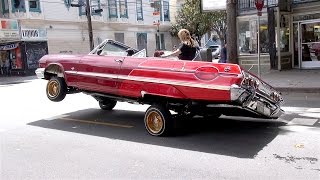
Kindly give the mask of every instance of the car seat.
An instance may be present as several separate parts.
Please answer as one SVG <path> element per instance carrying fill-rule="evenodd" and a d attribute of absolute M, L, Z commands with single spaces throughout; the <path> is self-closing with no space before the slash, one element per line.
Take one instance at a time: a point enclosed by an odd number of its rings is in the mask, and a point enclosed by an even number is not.
<path fill-rule="evenodd" d="M 195 61 L 201 61 L 212 62 L 212 50 L 209 48 L 201 48 L 203 49 L 198 50 L 194 59 L 192 60 Z"/>

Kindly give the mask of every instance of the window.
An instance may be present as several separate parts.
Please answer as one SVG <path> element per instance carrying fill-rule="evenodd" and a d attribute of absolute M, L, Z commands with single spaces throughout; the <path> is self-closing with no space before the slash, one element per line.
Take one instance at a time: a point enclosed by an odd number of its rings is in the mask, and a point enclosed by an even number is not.
<path fill-rule="evenodd" d="M 86 15 L 86 11 L 85 0 L 79 0 L 78 3 L 80 5 L 79 10 L 79 16 L 84 15 Z"/>
<path fill-rule="evenodd" d="M 170 18 L 169 14 L 170 16 L 169 11 L 169 2 L 165 1 L 163 2 L 163 6 L 164 16 L 163 14 L 164 18 L 164 21 L 170 21 Z"/>
<path fill-rule="evenodd" d="M 2 14 L 8 13 L 9 11 L 9 7 L 8 0 L 2 0 L 1 3 L 2 10 Z"/>
<path fill-rule="evenodd" d="M 91 3 L 90 8 L 91 6 L 91 15 L 97 15 L 97 14 L 101 15 L 101 12 L 97 13 L 94 11 L 100 9 L 101 5 L 100 4 L 100 0 L 91 0 L 90 3 Z M 79 5 L 82 5 L 79 8 L 79 13 L 80 17 L 82 15 L 86 15 L 86 9 L 85 0 L 79 0 Z"/>
<path fill-rule="evenodd" d="M 24 12 L 26 11 L 25 4 L 25 0 L 12 0 L 12 12 Z"/>
<path fill-rule="evenodd" d="M 117 10 L 117 1 L 115 0 L 108 0 L 109 8 L 109 18 L 116 18 L 118 17 Z"/>
<path fill-rule="evenodd" d="M 95 12 L 95 10 L 97 10 L 101 9 L 100 4 L 100 0 L 91 0 L 91 15 L 101 15 L 101 12 Z"/>
<path fill-rule="evenodd" d="M 29 11 L 34 12 L 41 12 L 40 5 L 40 0 L 29 0 Z"/>
<path fill-rule="evenodd" d="M 161 1 L 154 1 L 154 14 L 157 13 L 160 15 L 160 21 L 162 21 L 162 7 L 161 9 L 162 4 Z"/>
<path fill-rule="evenodd" d="M 136 3 L 136 7 L 137 11 L 136 9 L 137 15 L 137 20 L 140 21 L 138 20 L 143 20 L 143 13 L 142 4 L 142 0 L 137 0 Z"/>
<path fill-rule="evenodd" d="M 238 20 L 239 33 L 238 36 L 238 43 L 239 51 L 240 55 L 247 54 L 256 54 L 257 52 L 258 42 L 257 31 L 258 33 L 257 24 L 257 20 L 256 16 L 254 17 L 249 17 L 245 19 Z M 262 17 L 260 21 L 260 45 L 261 53 L 268 53 L 269 51 L 268 47 L 269 43 L 268 36 L 268 28 L 267 21 L 266 17 Z"/>
<path fill-rule="evenodd" d="M 124 43 L 124 33 L 115 33 L 115 40 L 119 42 Z"/>
<path fill-rule="evenodd" d="M 164 34 L 160 34 L 160 37 L 157 33 L 156 36 L 156 48 L 159 50 L 165 50 L 165 41 Z"/>
<path fill-rule="evenodd" d="M 103 55 L 120 56 L 126 56 L 127 54 L 126 49 L 127 51 L 127 48 L 120 46 L 116 44 L 110 43 L 106 43 L 99 55 Z"/>
<path fill-rule="evenodd" d="M 127 0 L 120 0 L 119 3 L 120 14 L 120 18 L 128 18 L 127 4 Z"/>

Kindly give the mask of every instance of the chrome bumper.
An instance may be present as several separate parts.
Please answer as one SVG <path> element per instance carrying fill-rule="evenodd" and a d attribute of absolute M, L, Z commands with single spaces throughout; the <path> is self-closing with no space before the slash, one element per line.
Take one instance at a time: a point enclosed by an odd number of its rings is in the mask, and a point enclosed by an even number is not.
<path fill-rule="evenodd" d="M 273 102 L 269 97 L 264 94 L 259 92 L 260 91 L 250 91 L 236 85 L 231 86 L 231 99 L 233 102 L 241 104 L 243 109 L 259 114 L 266 117 L 276 119 L 274 118 L 279 118 L 283 113 L 283 111 L 280 106 L 283 102 L 282 98 L 281 101 L 277 102 Z"/>
<path fill-rule="evenodd" d="M 39 68 L 35 70 L 35 72 L 38 78 L 40 79 L 44 79 L 44 74 L 45 68 Z"/>

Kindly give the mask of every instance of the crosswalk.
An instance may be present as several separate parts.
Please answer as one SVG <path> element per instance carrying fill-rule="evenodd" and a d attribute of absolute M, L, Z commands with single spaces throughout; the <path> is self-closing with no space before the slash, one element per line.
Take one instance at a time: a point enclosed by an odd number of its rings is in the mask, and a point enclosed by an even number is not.
<path fill-rule="evenodd" d="M 292 125 L 311 126 L 316 126 L 320 127 L 320 108 L 316 108 L 300 107 L 283 107 L 283 110 L 285 111 L 285 115 L 284 113 L 283 118 L 288 119 L 288 124 L 286 125 Z M 289 116 L 292 118 L 287 118 Z"/>

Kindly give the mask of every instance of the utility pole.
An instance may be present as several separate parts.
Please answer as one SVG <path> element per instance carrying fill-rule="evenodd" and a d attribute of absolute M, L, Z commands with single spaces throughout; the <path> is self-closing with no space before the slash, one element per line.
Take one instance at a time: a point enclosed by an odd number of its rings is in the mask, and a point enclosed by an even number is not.
<path fill-rule="evenodd" d="M 71 7 L 81 7 L 85 6 L 85 10 L 86 14 L 88 27 L 89 41 L 90 51 L 93 50 L 94 47 L 93 36 L 92 24 L 91 17 L 91 9 L 90 0 L 86 0 L 86 1 L 85 5 L 84 3 L 78 4 L 71 4 Z M 99 13 L 103 11 L 102 9 L 99 9 L 95 10 L 95 12 Z"/>
<path fill-rule="evenodd" d="M 226 13 L 227 11 L 227 38 L 226 36 L 227 42 L 227 62 L 229 63 L 233 63 L 237 64 L 239 63 L 237 58 L 238 53 L 237 42 L 236 20 L 237 13 L 236 15 L 237 0 L 226 0 L 227 2 Z"/>
<path fill-rule="evenodd" d="M 90 51 L 93 50 L 94 46 L 93 37 L 92 27 L 91 14 L 91 8 L 89 0 L 86 0 L 86 13 L 88 25 L 89 42 L 90 47 Z"/>

